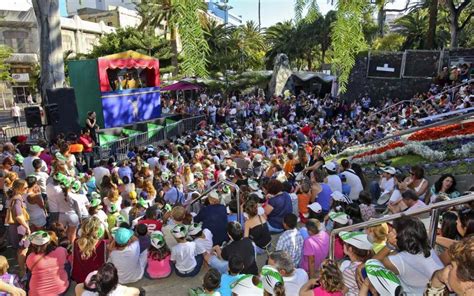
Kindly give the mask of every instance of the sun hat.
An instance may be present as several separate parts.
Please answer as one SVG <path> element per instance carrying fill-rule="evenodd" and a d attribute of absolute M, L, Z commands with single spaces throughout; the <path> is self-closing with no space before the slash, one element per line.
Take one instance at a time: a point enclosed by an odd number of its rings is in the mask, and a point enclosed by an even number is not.
<path fill-rule="evenodd" d="M 367 234 L 357 231 L 348 232 L 346 231 L 342 231 L 339 233 L 339 237 L 346 243 L 358 248 L 358 249 L 365 250 L 372 250 L 372 244 L 368 239 Z"/>
<path fill-rule="evenodd" d="M 262 267 L 261 276 L 262 274 L 262 281 L 264 290 L 272 295 L 275 295 L 274 290 L 275 287 L 278 283 L 283 284 L 283 279 L 281 275 L 278 271 L 277 269 L 272 266 L 268 265 L 266 265 Z"/>
<path fill-rule="evenodd" d="M 379 198 L 377 201 L 378 206 L 379 205 L 383 205 L 387 203 L 390 199 L 391 195 L 389 192 L 384 192 Z"/>
<path fill-rule="evenodd" d="M 81 189 L 82 183 L 78 180 L 74 180 L 71 185 L 71 189 L 73 193 L 77 193 Z"/>
<path fill-rule="evenodd" d="M 345 195 L 342 193 L 338 191 L 334 191 L 331 195 L 331 196 L 335 201 L 339 201 L 347 203 L 349 203 L 350 199 Z"/>
<path fill-rule="evenodd" d="M 336 171 L 336 164 L 333 162 L 329 162 L 325 164 L 324 163 L 323 167 L 330 171 Z"/>
<path fill-rule="evenodd" d="M 343 225 L 347 224 L 349 222 L 349 218 L 347 214 L 343 212 L 330 212 L 329 214 L 329 218 L 333 221 Z"/>
<path fill-rule="evenodd" d="M 179 225 L 175 225 L 172 230 L 172 235 L 176 238 L 184 238 L 187 236 L 187 232 L 188 230 L 187 226 L 182 224 L 177 224 Z"/>
<path fill-rule="evenodd" d="M 189 226 L 188 231 L 188 235 L 192 235 L 190 236 L 196 235 L 200 232 L 202 231 L 202 222 L 200 223 L 194 223 Z"/>
<path fill-rule="evenodd" d="M 165 240 L 162 232 L 160 231 L 154 231 L 150 234 L 151 244 L 151 245 L 157 249 L 159 249 L 165 246 Z"/>
<path fill-rule="evenodd" d="M 259 162 L 257 163 L 261 163 L 263 160 L 263 156 L 260 154 L 256 154 L 254 157 L 254 161 Z"/>
<path fill-rule="evenodd" d="M 381 169 L 381 171 L 389 174 L 394 175 L 396 174 L 396 169 L 393 167 L 392 167 L 388 166 L 390 167 L 385 167 Z"/>
<path fill-rule="evenodd" d="M 93 271 L 88 274 L 84 282 L 84 286 L 88 288 L 89 289 L 95 290 L 97 288 L 95 282 L 92 282 L 92 277 L 98 273 L 97 269 L 96 271 Z"/>
<path fill-rule="evenodd" d="M 91 198 L 94 199 L 101 199 L 101 197 L 99 193 L 95 191 L 94 190 L 91 194 Z"/>
<path fill-rule="evenodd" d="M 396 290 L 401 288 L 401 283 L 399 279 L 396 274 L 389 270 L 385 268 L 383 264 L 379 260 L 373 259 L 368 259 L 365 264 L 366 273 L 369 280 L 373 286 L 381 296 L 387 296 L 396 295 Z"/>
<path fill-rule="evenodd" d="M 119 227 L 113 235 L 115 242 L 120 245 L 124 245 L 131 239 L 133 235 L 133 231 L 129 229 L 121 227 Z"/>
<path fill-rule="evenodd" d="M 110 211 L 108 212 L 113 213 L 119 212 L 118 211 L 118 209 L 116 204 L 112 204 L 110 207 Z"/>
<path fill-rule="evenodd" d="M 16 162 L 21 163 L 23 163 L 24 159 L 24 157 L 20 154 L 15 154 L 14 158 Z"/>
<path fill-rule="evenodd" d="M 55 156 L 56 159 L 60 161 L 65 162 L 67 161 L 67 158 L 59 152 L 56 152 L 54 156 Z"/>
<path fill-rule="evenodd" d="M 101 200 L 97 198 L 93 198 L 90 203 L 90 206 L 93 207 L 102 207 L 101 204 Z"/>
<path fill-rule="evenodd" d="M 217 199 L 219 199 L 219 195 L 217 191 L 215 190 L 213 190 L 209 192 L 207 196 L 210 198 Z"/>
<path fill-rule="evenodd" d="M 307 206 L 307 207 L 313 211 L 313 212 L 318 213 L 322 212 L 322 208 L 320 204 L 317 202 L 315 202 L 311 204 Z"/>
<path fill-rule="evenodd" d="M 45 150 L 41 147 L 37 145 L 35 145 L 30 147 L 30 151 L 34 153 L 39 153 Z"/>
<path fill-rule="evenodd" d="M 137 203 L 138 205 L 144 208 L 148 208 L 148 206 L 149 206 L 147 201 L 142 198 L 140 198 Z"/>
<path fill-rule="evenodd" d="M 47 244 L 51 239 L 50 234 L 49 236 L 48 232 L 40 230 L 40 231 L 33 232 L 28 238 L 28 239 L 31 243 L 35 245 L 40 246 Z"/>
<path fill-rule="evenodd" d="M 263 288 L 262 284 L 259 280 L 256 286 L 254 283 L 254 277 L 257 281 L 259 279 L 253 275 L 244 275 L 236 281 L 230 285 L 233 294 L 235 294 L 238 296 L 262 296 L 264 291 Z"/>
<path fill-rule="evenodd" d="M 99 239 L 103 237 L 105 233 L 105 228 L 103 224 L 101 223 L 100 222 L 99 229 L 97 231 L 97 236 Z"/>
<path fill-rule="evenodd" d="M 122 215 L 118 215 L 116 218 L 116 224 L 117 228 L 119 226 L 123 223 L 128 223 L 127 219 Z"/>
<path fill-rule="evenodd" d="M 257 191 L 259 188 L 259 184 L 256 180 L 250 179 L 248 180 L 248 184 L 251 190 L 252 189 L 253 191 Z"/>

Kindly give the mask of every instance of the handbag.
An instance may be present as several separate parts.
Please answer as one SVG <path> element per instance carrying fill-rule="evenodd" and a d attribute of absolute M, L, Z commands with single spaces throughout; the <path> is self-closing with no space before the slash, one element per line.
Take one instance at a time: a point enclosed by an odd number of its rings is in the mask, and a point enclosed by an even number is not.
<path fill-rule="evenodd" d="M 12 225 L 10 224 L 15 224 L 17 223 L 15 217 L 19 215 L 13 215 L 13 205 L 16 200 L 20 200 L 20 198 L 13 198 L 10 203 L 10 207 L 7 210 L 5 218 L 5 224 Z M 23 203 L 21 207 L 22 211 L 22 214 L 26 221 L 30 221 L 30 217 L 27 211 L 23 205 Z"/>

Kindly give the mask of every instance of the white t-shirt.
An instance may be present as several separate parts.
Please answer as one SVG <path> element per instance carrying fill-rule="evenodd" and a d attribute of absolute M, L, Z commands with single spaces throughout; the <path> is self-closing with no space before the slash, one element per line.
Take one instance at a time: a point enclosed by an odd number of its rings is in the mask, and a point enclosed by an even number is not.
<path fill-rule="evenodd" d="M 98 186 L 100 186 L 102 181 L 103 177 L 107 175 L 110 176 L 110 172 L 107 168 L 100 166 L 93 169 L 93 174 L 95 178 L 97 187 Z"/>
<path fill-rule="evenodd" d="M 87 199 L 86 195 L 82 194 L 77 194 L 70 192 L 69 195 L 74 201 L 79 212 L 80 216 L 80 218 L 88 217 L 89 215 L 88 208 L 90 204 L 89 200 Z"/>
<path fill-rule="evenodd" d="M 402 197 L 401 192 L 397 189 L 396 189 L 392 192 L 389 202 L 391 203 L 395 203 L 399 201 Z"/>
<path fill-rule="evenodd" d="M 351 170 L 347 170 L 341 173 L 341 174 L 345 176 L 346 177 L 346 181 L 347 183 L 350 187 L 351 188 L 349 196 L 352 200 L 358 200 L 360 192 L 363 191 L 363 186 L 360 178 Z"/>
<path fill-rule="evenodd" d="M 333 192 L 337 191 L 342 193 L 342 182 L 339 176 L 337 175 L 328 175 L 327 178 L 327 183 Z"/>
<path fill-rule="evenodd" d="M 394 188 L 395 184 L 394 179 L 392 176 L 388 181 L 386 178 L 382 178 L 380 185 L 381 191 L 382 189 L 382 194 L 389 192 L 391 192 Z"/>
<path fill-rule="evenodd" d="M 119 281 L 122 284 L 133 283 L 139 281 L 143 276 L 147 260 L 148 251 L 146 250 L 140 254 L 140 250 L 139 241 L 137 240 L 122 250 L 115 250 L 111 252 L 108 261 L 114 264 L 117 269 L 118 273 Z"/>
<path fill-rule="evenodd" d="M 443 268 L 444 266 L 435 252 L 431 249 L 431 256 L 426 259 L 422 253 L 414 255 L 404 251 L 392 256 L 388 256 L 388 258 L 397 269 L 399 273 L 399 277 L 402 286 L 407 295 L 423 295 L 427 284 L 435 271 Z"/>
<path fill-rule="evenodd" d="M 284 284 L 286 293 L 286 295 L 298 295 L 299 293 L 300 288 L 309 280 L 308 275 L 304 269 L 298 268 L 297 268 L 292 276 L 287 277 L 283 277 Z"/>
<path fill-rule="evenodd" d="M 35 156 L 29 156 L 23 159 L 23 165 L 24 171 L 26 176 L 28 176 L 35 173 L 35 170 L 32 163 L 35 159 L 39 159 L 39 157 Z M 46 163 L 42 160 L 41 161 L 42 165 L 40 171 L 45 172 L 47 172 L 47 167 Z"/>
<path fill-rule="evenodd" d="M 48 204 L 49 212 L 51 213 L 55 213 L 59 212 L 58 205 L 59 199 L 64 199 L 64 194 L 60 186 L 58 185 L 54 185 L 53 183 L 49 183 L 46 187 L 46 193 L 48 197 L 47 204 Z"/>
<path fill-rule="evenodd" d="M 177 243 L 171 250 L 171 256 L 170 260 L 175 262 L 175 267 L 182 273 L 187 273 L 192 271 L 196 267 L 197 263 L 194 257 L 198 255 L 203 253 L 201 252 L 200 254 L 198 245 L 194 242 L 186 242 L 184 243 Z"/>
<path fill-rule="evenodd" d="M 116 205 L 117 209 L 119 209 L 121 208 L 122 200 L 122 196 L 119 196 L 116 202 L 111 202 L 108 197 L 106 197 L 103 199 L 103 203 L 105 206 L 107 210 L 107 212 L 109 212 L 111 211 L 111 207 L 114 203 Z"/>
<path fill-rule="evenodd" d="M 197 244 L 199 249 L 204 250 L 209 253 L 211 253 L 213 245 L 213 239 L 212 241 L 213 236 L 211 232 L 207 229 L 203 229 L 203 233 L 205 237 L 206 238 L 197 238 L 193 241 Z"/>
<path fill-rule="evenodd" d="M 35 172 L 34 175 L 36 176 L 37 180 L 37 184 L 40 186 L 41 190 L 42 193 L 46 193 L 46 184 L 49 177 L 49 175 L 45 172 L 39 171 L 41 172 Z"/>
<path fill-rule="evenodd" d="M 150 157 L 152 158 L 148 158 L 147 162 L 150 166 L 150 169 L 153 170 L 158 166 L 159 162 L 159 158 L 157 157 Z"/>

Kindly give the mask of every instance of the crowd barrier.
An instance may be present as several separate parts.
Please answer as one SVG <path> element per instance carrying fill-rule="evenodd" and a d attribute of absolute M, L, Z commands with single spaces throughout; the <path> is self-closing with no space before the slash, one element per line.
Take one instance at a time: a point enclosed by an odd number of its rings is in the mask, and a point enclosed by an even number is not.
<path fill-rule="evenodd" d="M 29 141 L 36 141 L 44 138 L 44 135 L 41 127 L 31 129 L 26 126 L 8 126 L 4 127 L 0 127 L 0 143 L 4 143 L 10 141 L 12 137 L 23 135 L 27 136 Z"/>
<path fill-rule="evenodd" d="M 187 118 L 183 118 L 176 122 L 166 124 L 156 129 L 146 131 L 148 132 L 139 133 L 102 145 L 94 147 L 95 160 L 106 159 L 113 157 L 119 161 L 127 158 L 127 153 L 135 147 L 141 147 L 151 145 L 155 146 L 161 142 L 181 136 L 190 131 L 196 130 L 200 122 L 207 119 L 205 115 L 196 116 Z"/>

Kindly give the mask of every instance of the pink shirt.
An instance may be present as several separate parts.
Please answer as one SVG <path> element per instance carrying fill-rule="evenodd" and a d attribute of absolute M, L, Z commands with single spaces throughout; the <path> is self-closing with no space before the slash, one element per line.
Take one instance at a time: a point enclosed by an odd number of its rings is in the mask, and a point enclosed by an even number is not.
<path fill-rule="evenodd" d="M 304 241 L 303 248 L 303 256 L 301 266 L 304 269 L 309 273 L 309 263 L 308 256 L 314 256 L 315 270 L 319 270 L 322 262 L 328 255 L 329 251 L 329 243 L 330 237 L 326 231 L 321 231 L 317 234 L 309 237 Z"/>
<path fill-rule="evenodd" d="M 316 296 L 343 296 L 343 293 L 339 291 L 335 292 L 328 292 L 325 290 L 320 286 L 313 289 L 313 295 Z"/>
<path fill-rule="evenodd" d="M 150 277 L 150 278 L 155 279 L 160 278 L 164 278 L 170 275 L 171 271 L 170 260 L 170 256 L 172 255 L 169 255 L 159 262 L 159 260 L 155 260 L 148 256 L 147 263 L 148 263 L 146 271 Z"/>
<path fill-rule="evenodd" d="M 28 295 L 33 296 L 56 296 L 66 291 L 69 285 L 68 277 L 65 268 L 65 263 L 66 265 L 68 255 L 66 249 L 62 247 L 57 247 L 54 251 L 43 257 L 42 256 L 44 255 L 32 253 L 27 257 L 26 262 L 27 267 L 31 270 L 32 274 L 29 285 L 30 289 Z"/>

